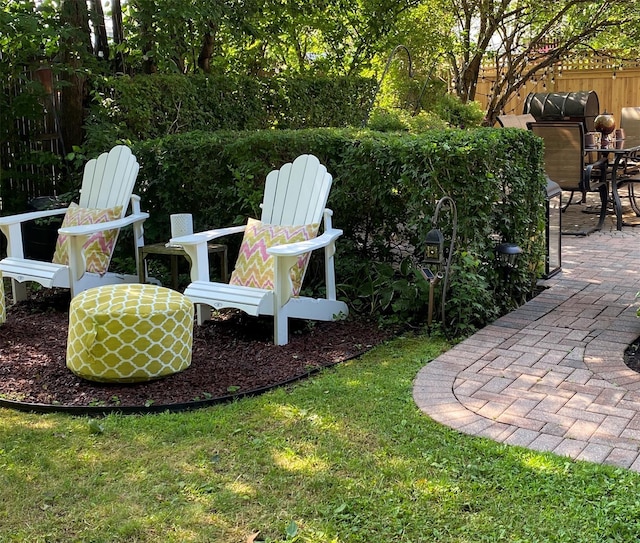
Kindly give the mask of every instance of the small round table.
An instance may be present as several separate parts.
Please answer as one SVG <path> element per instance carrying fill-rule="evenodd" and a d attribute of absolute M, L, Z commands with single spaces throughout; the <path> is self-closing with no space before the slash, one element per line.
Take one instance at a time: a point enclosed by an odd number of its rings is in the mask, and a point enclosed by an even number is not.
<path fill-rule="evenodd" d="M 172 245 L 168 245 L 164 243 L 158 243 L 143 246 L 139 248 L 139 258 L 140 262 L 139 273 L 139 279 L 140 283 L 145 283 L 147 278 L 146 267 L 145 261 L 148 255 L 169 255 L 171 259 L 172 289 L 178 290 L 178 257 L 184 257 L 188 259 L 187 254 L 181 246 Z M 218 257 L 222 282 L 228 282 L 227 250 L 227 246 L 223 244 L 209 243 L 207 246 L 209 254 L 214 254 Z"/>

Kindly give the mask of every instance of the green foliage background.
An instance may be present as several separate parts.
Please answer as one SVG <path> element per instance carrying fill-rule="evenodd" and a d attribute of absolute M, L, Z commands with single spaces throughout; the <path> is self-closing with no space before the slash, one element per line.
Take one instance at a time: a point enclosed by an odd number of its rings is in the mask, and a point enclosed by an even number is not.
<path fill-rule="evenodd" d="M 219 76 L 201 75 L 157 75 L 95 79 L 92 101 L 87 126 L 87 147 L 101 151 L 117 140 L 138 140 L 155 138 L 170 134 L 196 130 L 286 128 L 336 127 L 359 126 L 364 123 L 376 88 L 376 80 L 361 77 L 281 76 L 267 78 L 232 75 Z"/>
<path fill-rule="evenodd" d="M 338 243 L 337 273 L 341 294 L 355 309 L 404 323 L 424 320 L 428 289 L 418 272 L 436 203 L 442 196 L 450 196 L 457 204 L 457 238 L 454 248 L 455 256 L 446 311 L 448 329 L 463 333 L 494 319 L 500 312 L 527 297 L 539 275 L 544 258 L 544 180 L 541 167 L 541 142 L 525 131 L 488 129 L 431 131 L 421 134 L 384 133 L 352 129 L 310 129 L 284 130 L 190 132 L 133 144 L 141 169 L 137 188 L 151 216 L 146 226 L 146 241 L 163 241 L 169 238 L 169 214 L 181 212 L 193 213 L 196 230 L 243 224 L 248 216 L 258 217 L 265 174 L 304 153 L 316 154 L 335 178 L 328 205 L 334 212 L 334 225 L 345 231 Z M 494 237 L 518 244 L 524 251 L 520 264 L 510 278 L 495 264 Z M 307 289 L 321 289 L 322 261 L 311 266 Z M 451 215 L 443 214 L 438 226 L 450 241 L 453 223 Z M 229 260 L 234 260 L 232 240 Z"/>

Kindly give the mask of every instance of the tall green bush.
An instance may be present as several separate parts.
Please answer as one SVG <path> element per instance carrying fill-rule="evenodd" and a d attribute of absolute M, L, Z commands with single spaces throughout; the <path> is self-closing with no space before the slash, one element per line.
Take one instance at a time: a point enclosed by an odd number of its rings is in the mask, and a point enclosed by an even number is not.
<path fill-rule="evenodd" d="M 334 210 L 334 224 L 345 231 L 338 245 L 337 272 L 341 295 L 357 309 L 405 322 L 421 322 L 425 317 L 428 286 L 417 271 L 423 258 L 425 241 L 437 201 L 447 195 L 457 203 L 457 232 L 449 292 L 446 298 L 445 316 L 448 329 L 464 333 L 493 319 L 500 312 L 521 301 L 531 291 L 543 265 L 544 241 L 544 179 L 541 166 L 542 143 L 528 132 L 485 128 L 471 131 L 445 130 L 412 135 L 349 129 L 334 129 L 192 132 L 133 144 L 141 166 L 138 189 L 151 216 L 146 229 L 150 242 L 169 238 L 169 213 L 193 212 L 197 230 L 243 223 L 247 216 L 258 216 L 265 174 L 303 153 L 314 153 L 335 177 L 328 205 Z M 497 265 L 494 253 L 496 239 L 516 243 L 524 250 L 518 267 L 509 276 Z M 438 226 L 449 241 L 454 224 L 446 213 Z M 321 265 L 312 265 L 308 284 L 319 289 Z"/>
<path fill-rule="evenodd" d="M 211 75 L 149 75 L 134 77 L 118 77 L 96 80 L 87 128 L 87 143 L 90 148 L 105 149 L 118 140 L 142 140 L 198 130 L 246 130 L 272 128 L 291 129 L 303 128 L 360 126 L 364 120 L 375 89 L 375 80 L 358 77 L 281 76 L 260 78 L 234 75 L 215 76 Z"/>

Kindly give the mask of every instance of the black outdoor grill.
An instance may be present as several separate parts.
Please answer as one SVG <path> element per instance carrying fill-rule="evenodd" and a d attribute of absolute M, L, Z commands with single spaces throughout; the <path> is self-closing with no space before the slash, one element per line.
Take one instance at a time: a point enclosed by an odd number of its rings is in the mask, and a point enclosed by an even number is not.
<path fill-rule="evenodd" d="M 563 120 L 575 122 L 583 122 L 585 132 L 595 132 L 594 121 L 599 114 L 599 100 L 595 91 L 581 91 L 573 92 L 530 93 L 525 100 L 523 113 L 529 113 L 538 121 L 554 121 Z"/>

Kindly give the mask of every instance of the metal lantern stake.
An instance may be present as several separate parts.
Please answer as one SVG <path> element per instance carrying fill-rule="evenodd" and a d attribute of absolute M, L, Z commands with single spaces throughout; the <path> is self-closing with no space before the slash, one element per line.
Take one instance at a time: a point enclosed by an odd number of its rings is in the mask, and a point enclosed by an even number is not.
<path fill-rule="evenodd" d="M 424 262 L 427 264 L 431 264 L 441 268 L 444 263 L 444 237 L 442 233 L 439 229 L 434 228 L 428 232 L 425 241 L 425 255 Z"/>
<path fill-rule="evenodd" d="M 425 280 L 429 282 L 429 289 L 428 326 L 432 323 L 434 295 L 434 286 L 444 279 L 442 290 L 442 322 L 445 326 L 445 303 L 450 269 L 457 229 L 457 212 L 455 201 L 447 195 L 438 201 L 432 219 L 432 228 L 427 234 L 425 241 L 425 251 L 423 262 L 426 266 L 420 270 Z M 451 208 L 453 225 L 451 239 L 446 259 L 445 257 L 445 242 L 443 234 L 437 227 L 440 209 L 445 202 Z"/>

